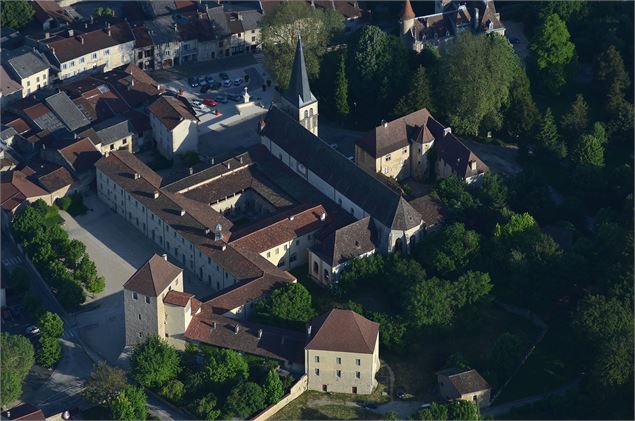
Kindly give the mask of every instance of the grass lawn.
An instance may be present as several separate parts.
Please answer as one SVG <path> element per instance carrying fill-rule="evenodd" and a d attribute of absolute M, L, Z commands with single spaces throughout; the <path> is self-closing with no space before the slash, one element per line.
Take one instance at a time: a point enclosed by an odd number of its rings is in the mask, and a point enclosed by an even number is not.
<path fill-rule="evenodd" d="M 579 360 L 576 356 L 576 349 L 571 345 L 575 344 L 570 325 L 566 320 L 558 320 L 551 323 L 549 330 L 541 342 L 536 348 L 525 364 L 517 373 L 497 400 L 496 404 L 511 401 L 555 389 L 572 380 L 577 376 L 581 369 Z"/>
<path fill-rule="evenodd" d="M 304 420 L 327 419 L 378 419 L 379 415 L 358 405 L 371 402 L 376 403 L 382 403 L 389 399 L 381 394 L 384 389 L 383 385 L 379 385 L 371 395 L 355 395 L 332 393 L 325 393 L 314 391 L 308 391 L 304 393 L 285 407 L 271 418 L 279 420 L 296 420 L 300 419 Z"/>
<path fill-rule="evenodd" d="M 509 332 L 519 337 L 523 345 L 523 349 L 527 349 L 539 332 L 531 323 L 522 318 L 509 314 L 493 303 L 486 303 L 479 308 L 478 321 L 471 326 L 459 326 L 444 332 L 424 333 L 418 336 L 417 340 L 411 344 L 406 352 L 396 353 L 381 351 L 381 357 L 393 370 L 395 374 L 395 388 L 403 387 L 407 393 L 415 395 L 417 399 L 428 401 L 435 398 L 438 392 L 437 382 L 435 372 L 443 368 L 449 356 L 460 351 L 467 360 L 490 384 L 495 384 L 490 371 L 490 363 L 488 356 L 497 338 L 505 332 Z"/>

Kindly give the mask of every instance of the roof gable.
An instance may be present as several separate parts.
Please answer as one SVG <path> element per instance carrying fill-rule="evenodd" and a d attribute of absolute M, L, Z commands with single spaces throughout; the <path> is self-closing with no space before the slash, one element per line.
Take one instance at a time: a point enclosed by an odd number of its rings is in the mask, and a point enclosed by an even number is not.
<path fill-rule="evenodd" d="M 311 329 L 312 335 L 305 349 L 371 354 L 374 352 L 379 330 L 379 324 L 369 320 L 351 310 L 333 309 L 331 311 L 315 319 L 311 323 Z"/>
<path fill-rule="evenodd" d="M 134 273 L 124 285 L 124 289 L 134 291 L 147 296 L 158 297 L 165 289 L 182 271 L 180 268 L 167 261 L 167 259 L 155 254 L 143 265 Z"/>

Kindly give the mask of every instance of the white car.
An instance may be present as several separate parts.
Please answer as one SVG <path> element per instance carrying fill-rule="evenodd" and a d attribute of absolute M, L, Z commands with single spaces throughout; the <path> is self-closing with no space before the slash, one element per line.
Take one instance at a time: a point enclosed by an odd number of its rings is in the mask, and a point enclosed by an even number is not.
<path fill-rule="evenodd" d="M 34 325 L 30 325 L 25 329 L 25 333 L 28 335 L 35 335 L 40 333 L 40 328 Z"/>
<path fill-rule="evenodd" d="M 201 107 L 202 103 L 201 101 L 197 100 L 192 100 L 191 102 L 193 106 L 200 107 Z"/>
<path fill-rule="evenodd" d="M 223 85 L 224 87 L 228 87 L 232 86 L 232 81 L 228 79 L 223 81 Z"/>

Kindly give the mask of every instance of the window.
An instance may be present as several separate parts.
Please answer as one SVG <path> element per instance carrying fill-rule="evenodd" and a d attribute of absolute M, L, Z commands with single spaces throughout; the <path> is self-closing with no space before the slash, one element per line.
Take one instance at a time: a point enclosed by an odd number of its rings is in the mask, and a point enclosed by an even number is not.
<path fill-rule="evenodd" d="M 299 238 L 298 241 L 297 239 L 295 245 L 298 246 L 299 246 L 300 242 Z"/>
<path fill-rule="evenodd" d="M 387 154 L 385 157 L 385 159 L 386 161 L 390 161 L 391 159 L 391 154 Z"/>
<path fill-rule="evenodd" d="M 342 361 L 340 357 L 336 357 L 336 364 L 341 365 Z"/>
<path fill-rule="evenodd" d="M 36 82 L 40 82 L 40 78 L 38 75 L 36 78 Z"/>
<path fill-rule="evenodd" d="M 139 312 L 138 317 L 138 319 L 141 320 L 141 315 Z"/>
<path fill-rule="evenodd" d="M 30 86 L 31 85 L 29 80 L 27 80 L 27 86 Z"/>
<path fill-rule="evenodd" d="M 402 153 L 406 154 L 408 151 L 407 147 L 406 149 L 405 147 L 402 152 Z"/>
<path fill-rule="evenodd" d="M 145 299 L 146 303 L 148 303 L 148 305 L 151 301 L 150 297 L 148 296 L 146 296 Z"/>
<path fill-rule="evenodd" d="M 322 384 L 322 390 L 323 392 L 327 392 L 328 390 L 328 386 L 324 384 L 323 386 Z"/>
<path fill-rule="evenodd" d="M 79 60 L 80 63 L 85 63 L 85 58 L 83 57 L 82 56 Z"/>
<path fill-rule="evenodd" d="M 267 257 L 269 258 L 271 256 L 271 252 L 267 252 Z"/>
<path fill-rule="evenodd" d="M 315 274 L 318 274 L 319 270 L 319 267 L 317 262 L 315 260 L 313 263 L 313 270 Z"/>
<path fill-rule="evenodd" d="M 297 260 L 297 256 L 295 253 L 291 255 L 290 258 L 290 262 L 295 262 Z"/>
<path fill-rule="evenodd" d="M 319 363 L 320 361 L 320 357 L 316 355 L 314 358 L 315 363 Z"/>
<path fill-rule="evenodd" d="M 336 376 L 339 378 L 343 377 L 342 376 L 342 374 L 341 370 L 337 370 L 336 372 Z"/>
<path fill-rule="evenodd" d="M 254 37 L 256 36 L 252 37 L 251 41 L 254 42 L 256 41 L 256 37 Z"/>
<path fill-rule="evenodd" d="M 277 256 L 279 253 L 279 248 L 276 248 L 275 253 Z"/>
<path fill-rule="evenodd" d="M 108 56 L 109 54 L 110 56 L 110 52 L 109 49 L 105 49 L 107 50 L 104 50 L 104 55 Z"/>
<path fill-rule="evenodd" d="M 67 69 L 67 63 L 63 63 L 62 65 L 62 69 Z"/>
<path fill-rule="evenodd" d="M 132 297 L 133 295 L 133 299 L 137 300 L 138 298 L 138 294 L 135 292 L 133 292 Z"/>
<path fill-rule="evenodd" d="M 388 174 L 389 170 L 389 169 L 388 167 L 384 167 L 383 169 L 383 173 L 386 174 Z"/>
<path fill-rule="evenodd" d="M 286 249 L 287 251 L 288 247 L 285 243 L 284 248 L 285 251 Z"/>
<path fill-rule="evenodd" d="M 91 57 L 93 60 L 97 59 L 97 53 L 92 53 Z"/>
<path fill-rule="evenodd" d="M 70 67 L 74 67 L 75 65 L 75 61 L 74 60 L 70 62 Z"/>
<path fill-rule="evenodd" d="M 139 332 L 138 335 L 139 338 L 142 338 L 143 337 L 143 333 L 141 332 Z"/>
<path fill-rule="evenodd" d="M 313 371 L 315 371 L 315 375 L 318 376 L 320 375 L 320 371 L 319 368 L 317 368 Z"/>
<path fill-rule="evenodd" d="M 357 371 L 359 372 L 356 372 L 356 378 L 359 379 L 361 378 L 361 372 Z"/>
<path fill-rule="evenodd" d="M 353 394 L 357 394 L 357 387 L 352 387 L 352 392 Z"/>
<path fill-rule="evenodd" d="M 356 364 L 357 366 L 361 366 L 361 361 L 360 359 L 356 359 Z"/>

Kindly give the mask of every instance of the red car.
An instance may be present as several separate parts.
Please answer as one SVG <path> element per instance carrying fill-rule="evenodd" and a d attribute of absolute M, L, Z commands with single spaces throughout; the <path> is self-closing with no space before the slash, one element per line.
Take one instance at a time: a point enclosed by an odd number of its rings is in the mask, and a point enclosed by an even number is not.
<path fill-rule="evenodd" d="M 214 107 L 217 106 L 217 102 L 211 99 L 205 98 L 207 99 L 203 99 L 202 103 L 210 107 Z"/>

